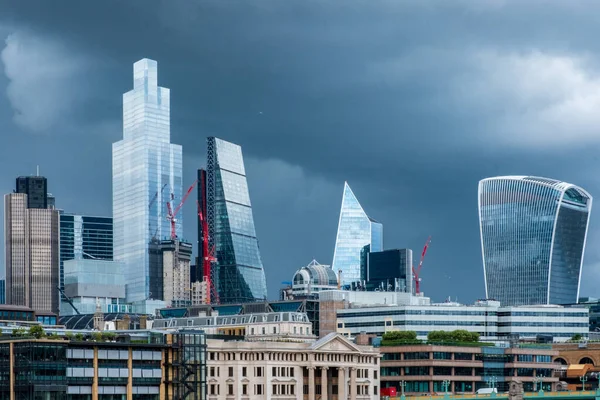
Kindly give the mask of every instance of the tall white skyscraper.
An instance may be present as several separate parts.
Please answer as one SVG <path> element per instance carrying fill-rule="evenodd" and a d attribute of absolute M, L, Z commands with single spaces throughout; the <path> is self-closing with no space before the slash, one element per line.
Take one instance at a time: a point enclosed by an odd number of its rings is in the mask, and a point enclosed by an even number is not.
<path fill-rule="evenodd" d="M 113 192 L 114 260 L 124 263 L 127 302 L 140 302 L 158 297 L 149 288 L 157 284 L 153 280 L 162 281 L 162 271 L 150 265 L 149 251 L 151 242 L 163 239 L 170 235 L 170 224 L 167 218 L 166 202 L 173 200 L 175 205 L 182 199 L 182 146 L 170 143 L 170 90 L 157 85 L 157 61 L 142 59 L 134 64 L 134 89 L 123 95 L 123 140 L 113 144 Z M 182 221 L 180 215 L 176 222 L 176 233 L 180 238 L 182 230 Z"/>

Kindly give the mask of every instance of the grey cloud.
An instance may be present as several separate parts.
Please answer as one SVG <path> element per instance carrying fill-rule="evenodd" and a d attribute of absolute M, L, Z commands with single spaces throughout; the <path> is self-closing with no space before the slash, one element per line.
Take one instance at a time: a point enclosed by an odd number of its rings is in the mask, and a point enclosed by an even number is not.
<path fill-rule="evenodd" d="M 214 135 L 242 144 L 248 164 L 248 179 L 271 296 L 275 295 L 280 279 L 316 256 L 323 264 L 331 262 L 343 181 L 348 180 L 368 213 L 384 223 L 386 247 L 411 247 L 419 251 L 429 233 L 434 239 L 423 273 L 425 290 L 437 299 L 465 292 L 464 302 L 483 294 L 476 196 L 477 180 L 490 175 L 529 174 L 549 176 L 579 184 L 596 194 L 600 186 L 587 171 L 598 168 L 595 112 L 599 69 L 596 14 L 600 6 L 587 2 L 551 3 L 537 1 L 453 2 L 341 1 L 139 1 L 117 2 L 37 1 L 0 1 L 5 21 L 19 30 L 24 27 L 68 50 L 66 56 L 80 55 L 88 60 L 84 76 L 69 78 L 91 93 L 84 106 L 67 115 L 59 112 L 58 128 L 76 121 L 82 132 L 69 134 L 51 157 L 40 150 L 32 156 L 57 165 L 49 177 L 69 207 L 110 209 L 110 143 L 120 138 L 121 94 L 131 88 L 131 63 L 144 56 L 159 60 L 159 83 L 172 89 L 172 140 L 183 145 L 186 180 L 191 183 L 205 153 L 205 136 Z M 195 228 L 193 207 L 185 208 L 185 234 L 192 238 Z M 77 173 L 71 171 L 68 155 L 89 147 L 78 157 Z M 12 176 L 23 173 L 24 164 L 17 163 L 4 171 Z M 78 186 L 71 180 L 87 174 L 90 181 Z M 451 275 L 452 287 L 439 276 Z"/>

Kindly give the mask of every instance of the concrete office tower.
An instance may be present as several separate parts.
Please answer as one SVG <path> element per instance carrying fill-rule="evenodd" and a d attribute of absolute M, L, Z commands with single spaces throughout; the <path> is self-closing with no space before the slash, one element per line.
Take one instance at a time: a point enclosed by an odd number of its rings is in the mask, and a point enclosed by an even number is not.
<path fill-rule="evenodd" d="M 190 278 L 190 264 L 192 253 L 192 245 L 178 240 L 172 240 L 168 241 L 163 241 L 160 246 L 162 254 L 163 276 L 163 299 L 167 304 L 167 306 L 176 307 L 183 307 L 191 305 Z"/>
<path fill-rule="evenodd" d="M 347 182 L 345 182 L 333 260 L 332 267 L 336 274 L 342 273 L 341 283 L 347 285 L 361 280 L 361 252 L 364 246 L 370 245 L 370 252 L 378 252 L 383 250 L 383 228 L 382 224 L 370 218 L 366 213 L 358 201 Z"/>
<path fill-rule="evenodd" d="M 5 196 L 4 218 L 6 281 L 6 304 L 26 306 L 38 311 L 59 313 L 58 287 L 59 283 L 59 214 L 57 210 L 40 208 L 28 208 L 28 195 L 23 193 L 12 193 Z M 32 205 L 38 206 L 34 201 Z"/>
<path fill-rule="evenodd" d="M 485 179 L 479 182 L 478 200 L 486 297 L 500 301 L 503 306 L 518 305 L 563 304 L 577 303 L 578 298 L 585 245 L 593 197 L 583 189 L 571 184 L 551 179 L 527 176 L 504 176 Z"/>
<path fill-rule="evenodd" d="M 149 254 L 149 244 L 170 237 L 170 224 L 167 218 L 166 202 L 173 200 L 175 205 L 182 199 L 182 146 L 170 143 L 170 94 L 169 89 L 157 86 L 157 61 L 143 59 L 133 64 L 134 88 L 123 95 L 123 140 L 113 144 L 113 211 L 114 233 L 114 260 L 124 263 L 127 301 L 144 303 L 154 297 L 150 290 L 151 276 L 161 280 L 163 276 L 157 271 L 150 271 Z M 182 215 L 176 219 L 176 233 L 180 238 L 182 231 Z M 157 286 L 162 286 L 162 282 L 157 282 Z"/>
<path fill-rule="evenodd" d="M 258 245 L 252 211 L 241 147 L 237 145 L 211 136 L 208 140 L 208 152 L 206 176 L 206 195 L 210 245 L 209 248 L 215 248 L 216 261 L 211 271 L 211 279 L 217 290 L 220 303 L 239 303 L 265 300 L 267 295 L 265 276 Z"/>

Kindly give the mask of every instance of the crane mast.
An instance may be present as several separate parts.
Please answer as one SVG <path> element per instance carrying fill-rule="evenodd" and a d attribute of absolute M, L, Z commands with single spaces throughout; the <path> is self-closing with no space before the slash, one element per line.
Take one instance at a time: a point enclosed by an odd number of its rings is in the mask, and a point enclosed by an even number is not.
<path fill-rule="evenodd" d="M 415 294 L 420 294 L 420 283 L 421 281 L 420 274 L 423 264 L 423 263 L 426 253 L 431 241 L 431 236 L 429 236 L 427 240 L 423 249 L 419 264 L 416 270 L 413 265 L 412 269 L 414 281 L 415 283 Z"/>

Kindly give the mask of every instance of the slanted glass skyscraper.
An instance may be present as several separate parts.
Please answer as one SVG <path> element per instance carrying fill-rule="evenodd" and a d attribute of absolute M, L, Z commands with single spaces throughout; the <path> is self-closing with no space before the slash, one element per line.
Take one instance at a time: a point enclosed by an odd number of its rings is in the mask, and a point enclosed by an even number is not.
<path fill-rule="evenodd" d="M 365 245 L 370 245 L 370 252 L 378 252 L 383 250 L 383 228 L 382 224 L 370 218 L 363 209 L 349 186 L 347 182 L 345 182 L 336 241 L 332 266 L 333 270 L 337 273 L 342 272 L 341 282 L 345 285 L 365 279 L 361 274 L 361 251 Z"/>
<path fill-rule="evenodd" d="M 566 304 L 577 302 L 588 226 L 593 197 L 583 189 L 571 184 L 551 179 L 527 176 L 505 176 L 485 179 L 479 182 L 478 199 L 486 296 L 499 301 L 504 305 Z"/>
<path fill-rule="evenodd" d="M 114 260 L 124 262 L 127 302 L 138 302 L 153 298 L 150 288 L 150 276 L 160 276 L 149 271 L 149 243 L 169 236 L 170 229 L 167 217 L 166 203 L 171 199 L 175 199 L 175 204 L 182 199 L 182 146 L 170 143 L 170 90 L 157 86 L 157 61 L 142 59 L 134 64 L 134 88 L 123 95 L 123 140 L 113 144 L 113 210 L 114 232 Z M 176 234 L 181 237 L 182 221 L 180 215 L 176 222 Z"/>
<path fill-rule="evenodd" d="M 216 262 L 211 271 L 211 279 L 217 290 L 219 303 L 239 303 L 265 300 L 267 295 L 266 281 L 255 230 L 241 147 L 238 145 L 213 137 L 207 139 L 208 145 L 206 196 L 210 243 L 210 247 L 215 249 Z"/>

